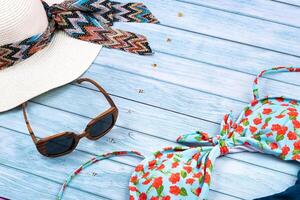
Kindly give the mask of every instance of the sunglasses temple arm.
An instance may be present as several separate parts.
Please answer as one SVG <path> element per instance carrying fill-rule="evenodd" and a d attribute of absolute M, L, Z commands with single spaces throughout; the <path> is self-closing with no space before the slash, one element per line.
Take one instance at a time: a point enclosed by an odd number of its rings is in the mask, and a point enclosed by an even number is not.
<path fill-rule="evenodd" d="M 22 105 L 22 109 L 24 118 L 26 125 L 31 137 L 35 144 L 38 141 L 35 135 L 34 134 L 29 122 L 26 112 L 26 103 L 23 103 Z"/>
<path fill-rule="evenodd" d="M 98 88 L 104 95 L 107 100 L 109 103 L 111 107 L 116 107 L 115 103 L 113 101 L 109 95 L 108 92 L 107 94 L 105 90 L 102 91 Z"/>
<path fill-rule="evenodd" d="M 95 81 L 91 79 L 87 78 L 80 78 L 75 81 L 80 84 L 85 81 L 92 83 L 93 85 L 97 87 L 98 90 L 104 95 L 106 99 L 109 103 L 111 107 L 116 107 L 116 106 L 112 99 L 106 91 Z"/>

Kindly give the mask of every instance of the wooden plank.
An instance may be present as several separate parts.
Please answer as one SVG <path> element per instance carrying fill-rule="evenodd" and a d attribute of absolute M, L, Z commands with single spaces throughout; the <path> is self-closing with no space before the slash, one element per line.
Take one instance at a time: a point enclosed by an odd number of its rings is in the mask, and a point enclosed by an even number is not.
<path fill-rule="evenodd" d="M 194 89 L 214 94 L 244 102 L 250 102 L 252 99 L 252 84 L 255 76 L 222 68 L 212 66 L 207 64 L 185 59 L 173 57 L 168 55 L 157 53 L 154 57 L 142 59 L 142 61 L 136 60 L 135 56 L 122 57 L 123 62 L 121 63 L 116 60 L 121 59 L 116 53 L 114 57 L 112 55 L 100 56 L 96 58 L 95 63 L 100 63 L 109 67 L 119 69 L 143 76 L 152 77 L 156 79 L 185 87 Z M 300 91 L 297 85 L 290 85 L 276 81 L 262 79 L 261 84 L 261 88 L 262 96 L 266 95 L 275 96 L 283 96 L 300 99 Z M 295 82 L 300 84 L 299 73 L 282 73 L 280 74 L 272 75 L 271 78 L 278 76 L 285 77 L 287 81 L 289 79 L 298 80 Z M 158 67 L 155 69 L 150 65 L 156 63 Z M 292 91 L 299 91 L 299 92 L 290 92 Z M 223 86 L 221 87 L 215 87 L 217 86 Z"/>
<path fill-rule="evenodd" d="M 28 173 L 8 167 L 4 166 L 0 164 L 0 196 L 15 200 L 29 200 L 36 199 L 51 200 L 55 199 L 58 190 L 60 186 L 60 184 L 56 182 L 50 181 L 44 178 Z M 88 193 L 71 188 L 69 188 L 68 194 L 66 194 L 65 199 L 79 200 L 83 198 L 87 200 L 92 200 L 96 199 L 103 200 L 108 200 L 106 198 Z M 34 167 L 31 169 L 35 169 Z M 30 165 L 30 163 L 27 164 Z"/>
<path fill-rule="evenodd" d="M 203 1 L 205 0 L 178 0 L 181 2 L 191 3 L 202 6 L 229 12 L 236 14 L 267 20 L 274 22 L 296 27 L 300 28 L 300 8 L 298 7 L 292 6 L 285 4 L 278 3 L 273 1 L 259 0 L 253 0 L 249 1 L 241 0 L 228 0 L 221 3 L 217 0 Z"/>
<path fill-rule="evenodd" d="M 160 21 L 162 25 L 186 30 L 192 32 L 198 33 L 237 42 L 244 44 L 252 45 L 263 48 L 296 56 L 299 56 L 300 45 L 300 39 L 298 36 L 300 33 L 300 29 L 270 22 L 234 14 L 217 10 L 170 0 L 154 1 L 144 1 L 146 4 Z M 117 27 L 124 29 L 131 26 L 134 30 L 137 26 L 141 27 L 152 26 L 153 29 L 157 29 L 157 25 L 133 24 L 129 24 L 119 23 Z M 182 17 L 178 16 L 178 13 L 183 13 Z M 153 32 L 148 32 L 148 34 L 153 34 Z"/>
<path fill-rule="evenodd" d="M 125 67 L 121 65 L 116 69 L 114 64 L 113 66 L 92 65 L 90 69 L 82 76 L 89 77 L 97 81 L 111 94 L 135 101 L 154 106 L 193 117 L 219 124 L 223 118 L 224 114 L 232 110 L 236 115 L 245 107 L 246 103 L 230 99 L 204 92 L 199 90 L 178 85 L 168 82 L 160 81 L 156 75 L 159 74 L 159 69 L 153 69 L 153 75 L 149 76 L 145 73 L 145 76 L 137 71 L 133 73 L 136 70 Z M 141 68 L 150 68 L 146 63 L 141 65 Z M 95 89 L 93 86 L 87 85 L 82 85 L 82 86 Z M 163 67 L 159 63 L 158 68 Z M 138 92 L 142 89 L 143 93 Z"/>
<path fill-rule="evenodd" d="M 156 137 L 163 138 L 168 140 L 175 141 L 179 134 L 187 133 L 198 129 L 198 127 L 203 127 L 202 130 L 210 133 L 213 135 L 218 134 L 219 126 L 214 123 L 210 123 L 202 120 L 191 118 L 190 117 L 166 111 L 146 105 L 140 104 L 119 98 L 115 98 L 115 100 L 120 109 L 120 117 L 117 123 L 119 126 L 145 133 Z M 74 86 L 69 86 L 56 91 L 42 96 L 35 100 L 36 101 L 50 106 L 55 107 L 72 112 L 78 113 L 84 116 L 92 117 L 97 115 L 100 110 L 105 110 L 105 105 L 101 104 L 97 92 Z M 296 174 L 298 169 L 297 165 L 290 165 L 290 163 L 282 162 L 271 157 L 254 156 L 250 160 L 257 165 L 266 167 L 270 167 L 269 162 L 274 162 L 271 169 L 274 165 L 274 169 L 285 173 Z M 235 158 L 248 162 L 248 158 L 241 155 L 236 155 Z M 4 127 L 7 124 L 16 123 L 17 122 L 6 121 L 6 117 L 5 119 L 1 119 Z M 32 110 L 35 115 L 45 112 L 40 110 Z M 59 120 L 58 120 L 54 124 L 58 126 L 65 123 Z M 43 133 L 49 133 L 46 126 L 45 128 L 40 130 Z M 82 111 L 81 106 L 85 104 L 90 106 Z M 69 98 L 69 102 L 76 98 L 76 103 L 67 103 Z M 68 130 L 64 124 L 63 129 L 55 130 L 60 131 Z M 12 119 L 16 119 L 17 116 L 11 116 Z M 38 121 L 32 123 L 41 123 L 39 119 Z M 87 100 L 86 96 L 92 97 Z M 17 127 L 20 125 L 16 124 L 13 127 Z M 34 126 L 39 126 L 39 124 L 34 124 Z M 62 101 L 67 102 L 62 104 Z M 54 132 L 52 129 L 50 133 Z M 70 119 L 63 117 L 68 119 L 71 123 Z"/>
<path fill-rule="evenodd" d="M 274 52 L 221 40 L 216 39 L 201 35 L 173 29 L 167 27 L 137 26 L 131 30 L 147 35 L 154 50 L 158 52 L 153 56 L 140 58 L 141 57 L 106 49 L 102 50 L 97 59 L 97 63 L 105 64 L 105 62 L 110 61 L 117 63 L 122 66 L 123 62 L 118 62 L 119 59 L 132 59 L 131 64 L 139 64 L 140 68 L 149 67 L 149 65 L 145 65 L 138 62 L 141 60 L 145 61 L 149 64 L 159 64 L 159 59 L 161 58 L 168 62 L 176 58 L 165 56 L 159 53 L 175 55 L 196 61 L 209 64 L 216 67 L 226 68 L 255 75 L 264 69 L 280 65 L 283 66 L 293 66 L 300 62 L 300 59 L 295 57 L 277 53 Z M 280 75 L 281 76 L 273 76 L 275 79 L 292 83 L 300 84 L 299 78 L 295 77 Z M 173 62 L 173 66 L 176 67 L 185 68 L 185 62 L 181 62 L 177 64 Z M 171 41 L 167 42 L 168 37 Z"/>
<path fill-rule="evenodd" d="M 109 135 L 102 139 L 95 142 L 83 140 L 78 147 L 81 152 L 76 151 L 71 154 L 61 158 L 53 159 L 45 158 L 38 154 L 35 150 L 29 135 L 16 133 L 1 128 L 0 134 L 9 139 L 0 141 L 2 146 L 9 144 L 14 147 L 15 151 L 11 154 L 9 149 L 5 149 L 0 155 L 1 163 L 8 165 L 12 165 L 25 171 L 32 171 L 40 176 L 60 181 L 64 179 L 70 168 L 74 168 L 78 166 L 78 162 L 82 162 L 87 153 L 97 153 L 114 150 L 117 148 L 132 148 L 143 151 L 148 148 L 151 151 L 158 146 L 157 139 L 151 139 L 146 136 L 138 136 L 138 133 L 132 135 L 124 134 L 124 130 L 120 130 L 120 128 L 115 128 Z M 241 162 L 224 157 L 217 160 L 217 165 L 213 179 L 216 180 L 212 185 L 212 189 L 226 194 L 230 191 L 231 195 L 244 199 L 254 198 L 258 195 L 264 195 L 279 191 L 288 186 L 293 184 L 297 177 L 277 172 Z M 93 192 L 97 195 L 105 195 L 110 194 L 113 199 L 123 199 L 126 195 L 128 179 L 132 170 L 132 166 L 124 165 L 106 160 L 84 172 L 82 176 L 74 180 L 72 186 L 80 189 L 84 191 Z M 30 104 L 31 108 L 29 112 L 31 119 L 40 120 L 39 126 L 33 126 L 38 130 L 46 129 L 48 127 L 57 127 L 57 122 L 66 117 L 70 123 L 76 122 L 73 127 L 81 126 L 83 119 L 82 117 L 49 108 L 36 104 Z M 115 143 L 107 146 L 106 141 L 108 136 L 114 138 Z M 8 113 L 16 116 L 20 116 L 21 112 L 15 110 Z M 241 178 L 245 179 L 245 174 L 248 174 L 247 178 L 248 182 L 240 183 Z M 17 126 L 16 121 L 22 121 L 17 117 L 13 120 Z M 266 187 L 264 192 L 259 191 L 262 186 Z M 145 147 L 143 140 L 148 142 L 149 146 Z M 247 190 L 249 185 L 254 185 L 251 190 Z M 168 145 L 168 141 L 164 141 L 161 145 Z M 22 127 L 14 126 L 14 128 L 22 129 Z M 131 140 L 124 139 L 124 135 Z M 138 139 L 138 141 L 132 142 L 130 141 Z M 23 141 L 20 145 L 18 141 Z M 262 178 L 266 176 L 270 179 Z M 33 109 L 37 110 L 32 113 Z M 57 117 L 53 118 L 54 114 Z M 231 170 L 234 168 L 238 170 Z"/>

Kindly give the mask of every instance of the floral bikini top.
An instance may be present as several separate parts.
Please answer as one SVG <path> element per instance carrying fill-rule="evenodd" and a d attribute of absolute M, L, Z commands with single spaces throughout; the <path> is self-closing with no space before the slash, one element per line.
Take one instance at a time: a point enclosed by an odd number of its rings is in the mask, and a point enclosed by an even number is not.
<path fill-rule="evenodd" d="M 299 101 L 282 97 L 273 98 L 260 98 L 258 90 L 258 80 L 264 73 L 285 72 L 300 72 L 300 68 L 275 67 L 271 69 L 262 71 L 254 81 L 253 89 L 254 99 L 243 111 L 234 123 L 231 113 L 225 115 L 221 125 L 220 134 L 212 138 L 206 133 L 200 131 L 193 133 L 180 136 L 177 140 L 177 142 L 186 144 L 192 147 L 183 146 L 179 147 L 167 147 L 160 151 L 155 152 L 152 156 L 145 158 L 135 169 L 130 179 L 129 186 L 130 200 L 182 200 L 207 199 L 214 165 L 216 158 L 228 154 L 247 150 L 257 152 L 273 155 L 283 160 L 295 160 L 300 162 L 300 116 L 298 116 L 300 111 Z M 70 175 L 63 185 L 58 195 L 57 199 L 62 199 L 62 195 L 70 181 L 85 168 L 100 160 L 117 155 L 135 155 L 143 157 L 139 152 L 133 151 L 122 151 L 96 156 L 81 166 Z"/>

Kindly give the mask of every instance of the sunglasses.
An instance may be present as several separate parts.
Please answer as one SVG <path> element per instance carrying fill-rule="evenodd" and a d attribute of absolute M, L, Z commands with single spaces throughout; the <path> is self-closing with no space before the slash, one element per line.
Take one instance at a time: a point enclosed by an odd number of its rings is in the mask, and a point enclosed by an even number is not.
<path fill-rule="evenodd" d="M 110 104 L 110 108 L 96 117 L 90 121 L 83 132 L 79 134 L 72 132 L 64 132 L 53 135 L 45 138 L 39 139 L 36 137 L 30 125 L 26 112 L 26 103 L 22 103 L 22 108 L 24 117 L 27 127 L 32 139 L 35 144 L 38 151 L 43 155 L 49 157 L 56 157 L 64 155 L 69 153 L 73 151 L 76 147 L 78 143 L 81 138 L 86 137 L 91 140 L 96 140 L 102 137 L 112 129 L 116 122 L 118 115 L 118 109 L 109 95 L 97 82 L 88 78 L 81 78 L 76 80 L 77 83 L 80 84 L 83 82 L 89 82 L 96 86 Z"/>

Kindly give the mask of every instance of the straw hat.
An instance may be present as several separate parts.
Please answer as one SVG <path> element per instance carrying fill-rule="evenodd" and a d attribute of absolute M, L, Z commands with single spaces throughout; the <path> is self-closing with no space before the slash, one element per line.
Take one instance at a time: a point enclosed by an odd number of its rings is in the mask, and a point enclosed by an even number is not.
<path fill-rule="evenodd" d="M 87 70 L 101 49 L 101 45 L 91 43 L 72 38 L 62 31 L 57 31 L 51 43 L 46 47 L 27 59 L 6 69 L 0 70 L 0 112 L 6 111 L 13 108 L 30 99 L 45 92 L 68 83 L 74 80 Z M 47 15 L 41 1 L 39 0 L 0 0 L 0 46 L 24 40 L 36 34 L 44 32 L 48 25 Z M 50 6 L 54 3 L 60 3 L 64 0 L 45 0 Z"/>

